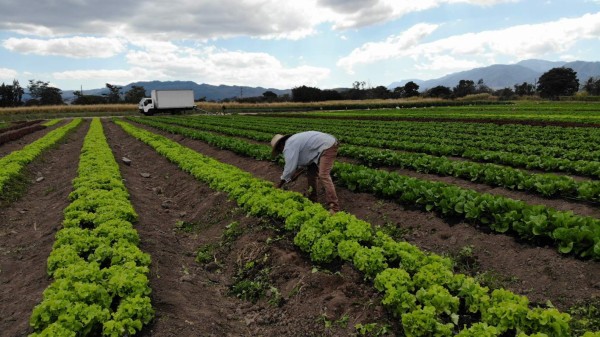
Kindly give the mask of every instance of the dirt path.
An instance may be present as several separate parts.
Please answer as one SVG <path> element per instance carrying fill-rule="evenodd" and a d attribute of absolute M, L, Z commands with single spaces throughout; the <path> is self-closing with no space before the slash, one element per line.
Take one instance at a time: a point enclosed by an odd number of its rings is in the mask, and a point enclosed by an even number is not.
<path fill-rule="evenodd" d="M 78 160 L 84 137 L 89 127 L 89 123 L 84 122 L 57 147 L 49 150 L 31 163 L 28 167 L 27 179 L 33 181 L 23 196 L 18 200 L 0 209 L 0 318 L 0 335 L 8 337 L 27 336 L 30 332 L 29 321 L 33 308 L 42 300 L 42 293 L 50 283 L 46 270 L 46 262 L 53 245 L 55 233 L 60 228 L 63 218 L 63 209 L 69 205 L 68 195 L 72 190 L 72 180 L 76 177 Z M 28 143 L 42 134 L 37 132 L 23 138 L 20 142 Z M 23 144 L 4 144 L 9 147 Z M 44 177 L 42 181 L 36 182 L 37 177 Z"/>
<path fill-rule="evenodd" d="M 407 209 L 397 203 L 381 200 L 369 194 L 352 192 L 338 186 L 338 195 L 343 209 L 375 225 L 384 225 L 389 224 L 398 226 L 398 230 L 405 233 L 405 239 L 423 249 L 438 253 L 454 255 L 471 250 L 471 260 L 477 264 L 472 272 L 483 273 L 489 283 L 501 285 L 519 294 L 527 295 L 532 302 L 544 302 L 549 299 L 559 308 L 563 310 L 574 304 L 587 299 L 600 296 L 600 263 L 592 261 L 585 261 L 559 254 L 554 247 L 538 247 L 529 245 L 507 235 L 490 233 L 475 226 L 461 222 L 457 223 L 449 223 L 431 213 Z M 272 162 L 260 161 L 237 155 L 229 151 L 221 150 L 201 142 L 176 135 L 171 135 L 155 129 L 146 128 L 177 141 L 199 152 L 247 171 L 260 178 L 277 182 L 282 169 Z M 293 186 L 293 190 L 302 191 L 305 185 L 305 179 L 301 178 Z"/>
<path fill-rule="evenodd" d="M 104 122 L 104 127 L 110 145 L 120 165 L 121 172 L 131 196 L 131 201 L 140 218 L 136 228 L 142 240 L 140 248 L 152 256 L 150 279 L 153 304 L 156 310 L 156 320 L 140 336 L 332 336 L 351 335 L 356 323 L 387 322 L 386 313 L 378 304 L 377 295 L 371 286 L 362 282 L 363 277 L 347 266 L 341 266 L 340 273 L 314 272 L 312 266 L 277 229 L 281 224 L 249 217 L 222 193 L 216 192 L 183 172 L 149 147 L 124 133 L 122 129 L 110 122 Z M 237 298 L 229 292 L 242 266 L 247 266 L 249 262 L 263 265 L 268 274 L 269 287 L 264 298 L 254 303 Z M 208 244 L 218 246 L 214 262 L 203 265 L 195 261 L 197 247 Z M 238 223 L 243 232 L 230 244 L 223 244 L 223 237 L 228 225 Z M 346 316 L 347 322 L 326 329 L 325 320 L 342 322 Z M 133 161 L 130 166 L 123 164 L 120 159 L 125 156 Z"/>

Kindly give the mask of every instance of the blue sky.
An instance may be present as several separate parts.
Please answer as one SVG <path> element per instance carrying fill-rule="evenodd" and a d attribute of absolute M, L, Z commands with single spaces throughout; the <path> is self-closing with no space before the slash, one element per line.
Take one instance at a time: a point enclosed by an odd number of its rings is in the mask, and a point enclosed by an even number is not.
<path fill-rule="evenodd" d="M 304 85 L 322 88 L 349 87 L 356 81 L 363 81 L 373 87 L 407 79 L 432 79 L 454 72 L 501 63 L 508 64 L 531 58 L 553 61 L 600 61 L 600 0 L 557 1 L 553 0 L 413 0 L 193 0 L 147 1 L 107 0 L 101 2 L 85 0 L 0 0 L 0 82 L 9 83 L 16 78 L 24 88 L 30 79 L 46 81 L 63 90 L 102 88 L 107 83 L 122 85 L 137 81 L 158 80 L 190 80 L 198 83 L 255 86 L 283 89 Z"/>

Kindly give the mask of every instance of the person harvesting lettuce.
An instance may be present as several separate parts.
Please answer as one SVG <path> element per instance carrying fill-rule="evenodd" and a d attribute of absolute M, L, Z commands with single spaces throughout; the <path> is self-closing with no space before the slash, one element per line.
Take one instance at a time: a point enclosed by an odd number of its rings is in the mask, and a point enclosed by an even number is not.
<path fill-rule="evenodd" d="M 311 201 L 317 202 L 318 180 L 320 180 L 325 190 L 325 197 L 327 205 L 331 213 L 335 213 L 340 210 L 337 194 L 330 174 L 338 151 L 339 143 L 335 137 L 326 133 L 315 131 L 308 131 L 289 135 L 276 134 L 271 140 L 272 152 L 273 157 L 283 154 L 285 164 L 281 179 L 277 186 L 279 188 L 294 180 L 302 173 L 306 170 L 308 183 L 308 196 Z"/>

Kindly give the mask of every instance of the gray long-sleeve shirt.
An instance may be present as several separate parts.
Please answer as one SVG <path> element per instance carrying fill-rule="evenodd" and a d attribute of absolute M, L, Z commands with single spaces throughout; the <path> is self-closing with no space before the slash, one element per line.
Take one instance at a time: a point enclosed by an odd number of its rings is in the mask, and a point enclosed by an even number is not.
<path fill-rule="evenodd" d="M 281 179 L 289 182 L 297 168 L 303 166 L 307 166 L 313 163 L 318 164 L 319 159 L 323 151 L 333 146 L 337 140 L 332 135 L 316 131 L 307 131 L 292 135 L 287 140 L 283 152 L 283 156 L 285 160 L 285 167 Z"/>

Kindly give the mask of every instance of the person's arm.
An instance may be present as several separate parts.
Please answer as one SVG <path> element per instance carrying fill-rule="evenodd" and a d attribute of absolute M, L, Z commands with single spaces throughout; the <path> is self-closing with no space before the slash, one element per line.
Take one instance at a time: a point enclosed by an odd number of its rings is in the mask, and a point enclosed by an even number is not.
<path fill-rule="evenodd" d="M 283 150 L 283 155 L 285 162 L 285 166 L 280 180 L 287 182 L 286 183 L 291 181 L 294 174 L 298 166 L 298 162 L 299 152 L 295 149 L 291 149 L 287 148 Z"/>

